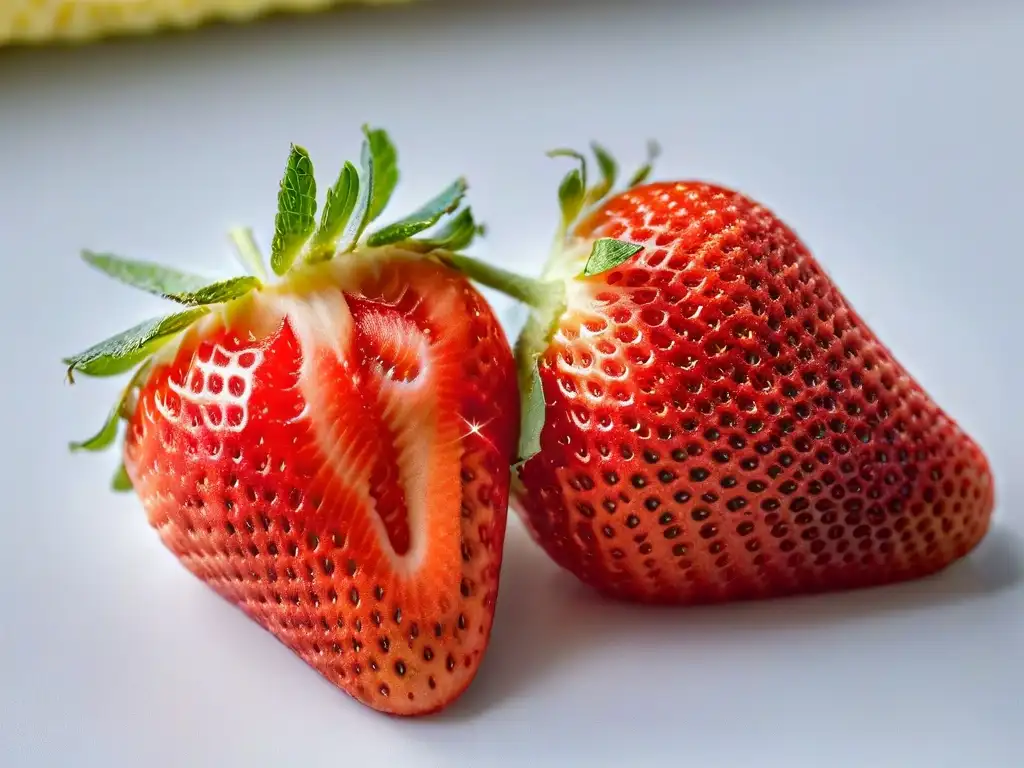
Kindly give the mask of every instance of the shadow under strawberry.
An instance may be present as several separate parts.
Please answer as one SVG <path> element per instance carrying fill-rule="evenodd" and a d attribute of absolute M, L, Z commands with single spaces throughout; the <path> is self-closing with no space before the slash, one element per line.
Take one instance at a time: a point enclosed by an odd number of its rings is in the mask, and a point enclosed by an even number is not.
<path fill-rule="evenodd" d="M 526 696 L 575 658 L 590 657 L 606 647 L 642 649 L 668 636 L 678 651 L 671 664 L 687 666 L 687 648 L 697 651 L 740 642 L 753 647 L 778 633 L 811 630 L 837 624 L 857 624 L 868 618 L 927 611 L 997 595 L 1024 582 L 1024 539 L 1009 528 L 996 524 L 973 555 L 930 577 L 890 585 L 845 592 L 699 606 L 684 609 L 632 604 L 608 598 L 587 588 L 547 559 L 518 525 L 510 526 L 505 549 L 503 583 L 506 587 L 499 599 L 489 658 L 483 663 L 475 685 L 455 704 L 435 719 L 439 722 L 471 720 L 487 713 L 500 703 Z"/>

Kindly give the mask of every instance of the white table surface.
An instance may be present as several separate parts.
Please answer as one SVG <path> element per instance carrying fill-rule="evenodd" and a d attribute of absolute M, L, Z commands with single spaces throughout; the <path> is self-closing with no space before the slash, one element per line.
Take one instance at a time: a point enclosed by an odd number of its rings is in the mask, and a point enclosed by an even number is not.
<path fill-rule="evenodd" d="M 999 768 L 1023 765 L 1024 610 L 1024 368 L 1021 361 L 1022 239 L 1024 4 L 991 0 L 821 3 L 812 0 L 564 3 L 437 0 L 414 9 L 360 11 L 73 50 L 0 51 L 0 312 L 3 575 L 0 584 L 0 766 L 78 768 L 569 765 Z M 707 178 L 738 186 L 772 206 L 801 233 L 868 321 L 926 387 L 987 449 L 998 481 L 995 528 L 969 560 L 930 580 L 867 592 L 692 610 L 654 610 L 605 604 L 557 571 L 512 523 L 493 642 L 477 679 L 463 699 L 443 716 L 414 722 L 382 717 L 346 698 L 190 576 L 161 547 L 134 500 L 105 490 L 114 455 L 68 457 L 65 441 L 91 433 L 112 401 L 114 383 L 64 384 L 59 358 L 157 311 L 158 303 L 103 280 L 76 261 L 82 245 L 229 274 L 234 268 L 222 232 L 231 225 L 251 222 L 266 242 L 289 141 L 304 143 L 326 176 L 357 151 L 362 121 L 388 126 L 402 151 L 404 175 L 392 211 L 408 210 L 460 172 L 468 175 L 477 212 L 492 225 L 481 256 L 525 270 L 535 270 L 555 224 L 554 188 L 564 166 L 544 158 L 544 149 L 598 138 L 634 163 L 648 135 L 663 140 L 662 175 Z"/>

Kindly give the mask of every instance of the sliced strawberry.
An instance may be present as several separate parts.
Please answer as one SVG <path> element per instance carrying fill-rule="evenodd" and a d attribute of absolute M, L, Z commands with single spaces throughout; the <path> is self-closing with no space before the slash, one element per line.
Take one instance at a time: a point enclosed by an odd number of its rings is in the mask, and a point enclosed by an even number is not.
<path fill-rule="evenodd" d="M 454 700 L 474 678 L 489 640 L 505 529 L 509 472 L 518 430 L 518 403 L 511 350 L 487 304 L 460 273 L 433 257 L 435 246 L 411 239 L 407 219 L 398 241 L 325 259 L 316 240 L 305 262 L 273 285 L 257 286 L 190 323 L 144 364 L 146 372 L 132 382 L 124 453 L 126 474 L 163 542 L 190 571 L 243 610 L 328 679 L 374 709 L 399 715 L 436 711 Z"/>

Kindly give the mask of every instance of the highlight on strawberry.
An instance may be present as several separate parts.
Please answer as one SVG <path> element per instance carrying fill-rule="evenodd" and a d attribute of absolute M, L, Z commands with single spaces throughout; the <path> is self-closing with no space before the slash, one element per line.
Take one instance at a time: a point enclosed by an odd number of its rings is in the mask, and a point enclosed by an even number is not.
<path fill-rule="evenodd" d="M 520 461 L 511 493 L 532 536 L 557 563 L 600 591 L 619 598 L 644 602 L 695 603 L 879 585 L 932 574 L 972 551 L 988 530 L 994 502 L 993 479 L 983 451 L 925 392 L 862 320 L 799 237 L 767 208 L 737 191 L 698 181 L 647 182 L 651 161 L 617 190 L 618 165 L 605 149 L 593 145 L 600 177 L 590 185 L 583 154 L 559 150 L 577 162 L 559 187 L 562 220 L 553 250 L 539 281 L 520 279 L 513 294 L 533 307 L 516 349 L 524 402 Z"/>
<path fill-rule="evenodd" d="M 112 483 L 117 490 L 134 490 L 164 544 L 188 570 L 257 622 L 330 681 L 375 710 L 400 715 L 431 713 L 451 703 L 473 680 L 489 643 L 506 525 L 509 479 L 520 422 L 513 353 L 490 307 L 450 260 L 482 231 L 463 202 L 467 184 L 460 178 L 422 208 L 393 223 L 368 231 L 384 210 L 398 181 L 397 151 L 384 131 L 365 127 L 360 170 L 347 162 L 326 195 L 318 222 L 314 170 L 307 150 L 293 145 L 280 188 L 268 276 L 250 230 L 231 233 L 250 274 L 216 282 L 152 263 L 87 252 L 84 261 L 115 279 L 177 303 L 180 311 L 144 322 L 65 360 L 69 377 L 127 375 L 127 385 L 99 432 L 71 449 L 98 451 L 114 446 L 123 427 L 123 463 Z M 487 267 L 458 254 L 458 261 L 486 274 Z"/>

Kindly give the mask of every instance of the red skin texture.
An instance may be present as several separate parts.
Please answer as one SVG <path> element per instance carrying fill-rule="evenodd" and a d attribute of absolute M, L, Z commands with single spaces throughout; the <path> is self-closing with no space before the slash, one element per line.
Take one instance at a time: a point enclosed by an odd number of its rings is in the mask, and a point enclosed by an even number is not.
<path fill-rule="evenodd" d="M 259 296 L 229 319 L 191 329 L 172 358 L 156 367 L 140 395 L 125 446 L 126 467 L 151 522 L 167 546 L 192 573 L 270 632 L 334 684 L 374 709 L 401 716 L 434 712 L 456 699 L 476 675 L 491 633 L 506 522 L 510 462 L 514 455 L 519 411 L 512 354 L 502 330 L 486 303 L 461 275 L 423 259 L 386 259 L 344 272 L 342 278 L 312 291 L 350 312 L 353 333 L 331 325 L 304 349 L 293 314 L 249 335 L 270 300 Z M 422 559 L 400 572 L 395 558 L 418 545 L 423 547 Z M 402 466 L 418 450 L 424 457 Z M 427 516 L 413 522 L 412 508 Z"/>
<path fill-rule="evenodd" d="M 975 547 L 987 531 L 994 504 L 992 475 L 983 451 L 926 394 L 858 316 L 798 237 L 768 210 L 735 191 L 696 182 L 648 184 L 611 199 L 576 231 L 584 241 L 607 236 L 644 244 L 644 250 L 618 267 L 570 286 L 569 304 L 539 362 L 547 409 L 540 452 L 523 466 L 512 490 L 531 534 L 556 562 L 604 593 L 631 601 L 697 603 L 871 586 L 919 577 L 940 570 Z"/>

